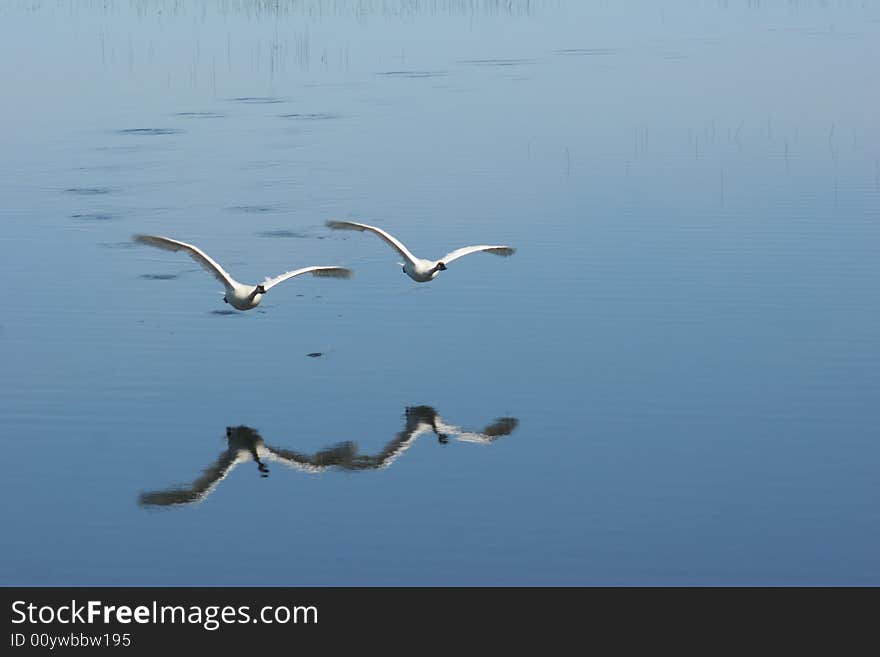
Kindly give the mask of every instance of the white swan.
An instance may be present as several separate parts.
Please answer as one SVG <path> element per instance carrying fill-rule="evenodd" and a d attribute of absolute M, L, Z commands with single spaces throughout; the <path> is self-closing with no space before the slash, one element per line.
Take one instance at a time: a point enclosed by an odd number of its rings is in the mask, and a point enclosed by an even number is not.
<path fill-rule="evenodd" d="M 258 305 L 267 291 L 276 285 L 291 278 L 304 274 L 310 274 L 323 277 L 350 278 L 353 273 L 348 269 L 335 266 L 312 266 L 286 272 L 273 278 L 266 278 L 262 283 L 255 285 L 244 284 L 237 281 L 216 262 L 200 249 L 194 245 L 161 236 L 139 235 L 133 237 L 134 241 L 173 252 L 184 250 L 198 263 L 224 285 L 226 290 L 223 301 L 242 311 L 254 308 Z"/>
<path fill-rule="evenodd" d="M 341 230 L 369 231 L 376 234 L 392 247 L 404 258 L 405 262 L 401 264 L 405 273 L 416 282 L 427 282 L 433 280 L 441 271 L 445 271 L 449 263 L 457 259 L 470 254 L 483 251 L 489 252 L 500 256 L 509 256 L 515 253 L 515 249 L 509 246 L 497 245 L 481 245 L 464 247 L 453 251 L 436 261 L 419 258 L 415 256 L 397 239 L 385 231 L 377 227 L 365 224 L 347 221 L 329 221 L 325 223 L 330 229 Z"/>

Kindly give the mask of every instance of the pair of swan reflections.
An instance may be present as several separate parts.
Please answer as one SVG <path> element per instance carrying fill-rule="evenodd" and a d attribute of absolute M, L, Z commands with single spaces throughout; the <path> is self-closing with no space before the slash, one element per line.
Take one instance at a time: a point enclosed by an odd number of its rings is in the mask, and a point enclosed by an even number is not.
<path fill-rule="evenodd" d="M 518 419 L 510 417 L 499 418 L 479 432 L 471 432 L 443 421 L 434 408 L 427 406 L 408 407 L 405 412 L 405 427 L 376 454 L 359 454 L 356 442 L 344 442 L 312 454 L 307 454 L 267 445 L 260 434 L 254 429 L 244 425 L 226 428 L 227 449 L 188 486 L 142 493 L 138 501 L 140 506 L 149 507 L 186 505 L 200 502 L 207 498 L 235 467 L 246 462 L 255 462 L 260 477 L 269 476 L 268 462 L 279 463 L 298 470 L 316 473 L 332 469 L 352 471 L 377 470 L 389 467 L 422 435 L 433 433 L 443 445 L 451 438 L 463 442 L 487 444 L 512 433 L 518 424 Z"/>

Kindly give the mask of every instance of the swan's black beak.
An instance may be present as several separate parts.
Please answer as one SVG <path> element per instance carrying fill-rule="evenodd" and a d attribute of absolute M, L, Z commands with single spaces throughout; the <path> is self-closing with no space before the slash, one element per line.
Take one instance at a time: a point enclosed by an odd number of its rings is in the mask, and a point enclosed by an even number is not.
<path fill-rule="evenodd" d="M 438 268 L 440 271 L 444 271 L 447 270 L 447 267 L 443 262 L 439 262 L 438 264 Z"/>

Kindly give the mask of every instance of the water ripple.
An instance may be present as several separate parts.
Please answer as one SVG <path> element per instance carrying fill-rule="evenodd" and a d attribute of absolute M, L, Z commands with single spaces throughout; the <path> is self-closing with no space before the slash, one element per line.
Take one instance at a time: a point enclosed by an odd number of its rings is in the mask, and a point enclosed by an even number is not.
<path fill-rule="evenodd" d="M 285 102 L 286 99 L 278 97 L 236 97 L 228 99 L 230 103 L 233 102 L 245 104 L 273 104 Z"/>
<path fill-rule="evenodd" d="M 313 235 L 302 232 L 283 229 L 273 230 L 262 231 L 257 233 L 258 237 L 271 238 L 280 238 L 317 239 L 323 239 L 324 236 Z"/>
<path fill-rule="evenodd" d="M 210 112 L 181 112 L 173 114 L 173 116 L 182 118 L 199 119 L 224 118 L 226 116 L 218 113 Z"/>
<path fill-rule="evenodd" d="M 119 134 L 145 136 L 158 136 L 180 134 L 182 131 L 178 129 L 168 128 L 132 128 L 128 129 L 123 129 L 116 131 Z"/>
<path fill-rule="evenodd" d="M 241 205 L 239 206 L 230 206 L 225 209 L 235 212 L 240 212 L 254 214 L 259 214 L 273 212 L 277 210 L 271 206 L 249 205 Z"/>
<path fill-rule="evenodd" d="M 82 221 L 94 221 L 96 222 L 111 221 L 117 218 L 113 215 L 108 213 L 79 213 L 71 215 L 71 218 Z"/>
<path fill-rule="evenodd" d="M 411 70 L 395 70 L 393 71 L 387 71 L 378 73 L 378 75 L 393 77 L 408 78 L 425 78 L 445 76 L 448 72 L 444 71 Z"/>
<path fill-rule="evenodd" d="M 179 278 L 179 274 L 141 274 L 140 278 L 148 280 L 173 280 Z"/>
<path fill-rule="evenodd" d="M 101 195 L 110 193 L 113 189 L 105 187 L 74 187 L 63 190 L 67 193 L 82 195 Z"/>
<path fill-rule="evenodd" d="M 280 116 L 280 118 L 300 120 L 331 120 L 341 118 L 338 114 L 319 112 L 321 113 L 295 113 L 278 115 Z"/>
<path fill-rule="evenodd" d="M 471 59 L 467 60 L 461 60 L 459 63 L 467 65 L 480 66 L 507 67 L 520 66 L 534 63 L 534 60 L 526 59 Z"/>

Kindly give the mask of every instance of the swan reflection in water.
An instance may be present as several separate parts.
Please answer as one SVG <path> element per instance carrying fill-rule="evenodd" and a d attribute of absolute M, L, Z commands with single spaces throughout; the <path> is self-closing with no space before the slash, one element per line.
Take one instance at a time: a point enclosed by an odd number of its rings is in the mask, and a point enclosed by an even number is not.
<path fill-rule="evenodd" d="M 510 417 L 499 418 L 480 432 L 470 432 L 445 422 L 431 406 L 408 407 L 405 412 L 406 426 L 376 455 L 359 454 L 356 442 L 344 442 L 312 454 L 306 454 L 267 445 L 256 430 L 248 426 L 226 427 L 227 449 L 190 486 L 160 491 L 142 493 L 139 498 L 140 506 L 170 506 L 196 503 L 204 500 L 237 465 L 251 461 L 255 462 L 261 477 L 267 477 L 269 472 L 267 462 L 276 462 L 303 471 L 316 473 L 335 468 L 348 471 L 376 470 L 389 467 L 422 435 L 433 432 L 441 443 L 446 444 L 451 437 L 464 442 L 488 444 L 511 433 L 518 424 L 518 420 Z"/>

